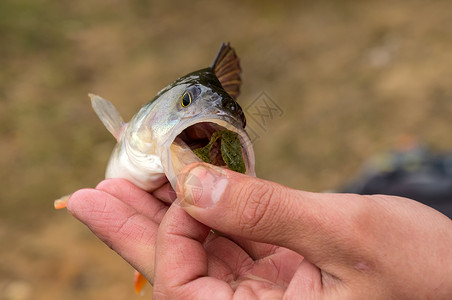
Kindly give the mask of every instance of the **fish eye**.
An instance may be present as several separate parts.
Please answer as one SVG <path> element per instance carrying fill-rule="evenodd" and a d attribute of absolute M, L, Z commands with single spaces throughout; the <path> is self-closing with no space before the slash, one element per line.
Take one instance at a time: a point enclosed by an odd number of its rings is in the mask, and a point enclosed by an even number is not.
<path fill-rule="evenodd" d="M 186 107 L 190 105 L 192 101 L 192 96 L 191 92 L 184 92 L 184 93 L 181 98 L 181 103 L 182 107 Z"/>

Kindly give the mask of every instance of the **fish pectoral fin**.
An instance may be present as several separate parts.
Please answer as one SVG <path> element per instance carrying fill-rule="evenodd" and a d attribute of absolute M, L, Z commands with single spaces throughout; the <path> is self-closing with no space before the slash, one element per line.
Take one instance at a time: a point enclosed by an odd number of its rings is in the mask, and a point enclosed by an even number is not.
<path fill-rule="evenodd" d="M 67 203 L 69 199 L 72 194 L 67 195 L 63 196 L 58 199 L 54 201 L 54 208 L 57 209 L 61 209 L 66 208 L 67 204 Z"/>
<path fill-rule="evenodd" d="M 223 43 L 220 48 L 218 53 L 211 67 L 219 80 L 223 88 L 229 95 L 235 99 L 239 96 L 240 92 L 241 78 L 240 76 L 241 70 L 238 57 L 235 52 L 235 50 L 231 47 L 229 43 Z"/>
<path fill-rule="evenodd" d="M 135 270 L 134 279 L 134 286 L 136 294 L 140 294 L 144 286 L 147 282 L 147 280 L 142 274 Z"/>
<path fill-rule="evenodd" d="M 92 106 L 97 115 L 109 132 L 115 137 L 118 142 L 122 132 L 123 127 L 125 124 L 119 112 L 111 102 L 106 100 L 99 96 L 94 94 L 88 94 L 91 100 Z"/>

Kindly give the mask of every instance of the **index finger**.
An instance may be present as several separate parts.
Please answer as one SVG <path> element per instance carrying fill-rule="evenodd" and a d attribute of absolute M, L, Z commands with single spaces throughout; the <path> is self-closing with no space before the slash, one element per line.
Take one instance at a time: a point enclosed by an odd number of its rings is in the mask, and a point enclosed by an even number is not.
<path fill-rule="evenodd" d="M 103 190 L 95 189 L 84 189 L 76 192 L 72 195 L 68 203 L 68 211 L 74 216 L 90 228 L 92 232 L 116 252 L 120 255 L 149 280 L 152 280 L 153 272 L 153 262 L 158 223 L 147 216 L 138 212 L 131 204 L 134 197 L 124 197 L 120 199 L 115 195 L 121 195 L 122 191 L 113 191 L 113 195 Z M 143 194 L 149 198 L 141 200 L 150 202 L 146 209 L 149 215 L 159 215 L 161 202 L 153 198 L 148 194 Z M 106 182 L 101 187 L 106 190 L 108 186 Z M 142 194 L 138 190 L 138 196 Z"/>

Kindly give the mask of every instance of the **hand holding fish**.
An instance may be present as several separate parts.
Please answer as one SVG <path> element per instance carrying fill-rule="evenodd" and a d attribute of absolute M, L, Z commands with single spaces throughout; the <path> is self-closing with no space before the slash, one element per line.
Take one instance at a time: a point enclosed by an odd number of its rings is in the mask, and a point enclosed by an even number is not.
<path fill-rule="evenodd" d="M 350 299 L 407 299 L 420 298 L 449 299 L 452 294 L 452 221 L 433 209 L 408 199 L 388 196 L 364 196 L 348 194 L 320 194 L 294 190 L 278 184 L 202 163 L 186 166 L 178 177 L 177 187 L 178 205 L 168 206 L 164 203 L 175 199 L 168 185 L 153 193 L 162 201 L 125 180 L 113 179 L 102 182 L 95 190 L 82 190 L 74 193 L 68 203 L 68 209 L 75 216 L 90 227 L 92 231 L 153 283 L 154 298 L 189 299 L 271 298 Z"/>

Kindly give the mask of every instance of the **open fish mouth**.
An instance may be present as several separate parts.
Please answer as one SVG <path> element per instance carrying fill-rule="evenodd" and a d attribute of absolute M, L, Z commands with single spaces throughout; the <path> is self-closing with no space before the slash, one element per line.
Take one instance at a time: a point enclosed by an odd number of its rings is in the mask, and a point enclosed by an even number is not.
<path fill-rule="evenodd" d="M 175 188 L 177 174 L 181 171 L 183 167 L 191 163 L 204 161 L 214 165 L 254 176 L 254 154 L 250 139 L 243 128 L 237 128 L 225 120 L 217 119 L 212 119 L 190 124 L 177 135 L 172 142 L 169 148 L 168 159 L 163 156 L 162 163 L 168 179 L 173 187 Z"/>
<path fill-rule="evenodd" d="M 221 147 L 222 137 L 217 135 L 217 138 L 214 137 L 215 133 L 223 132 L 227 129 L 220 125 L 210 122 L 201 122 L 190 126 L 184 130 L 177 137 L 175 142 L 179 144 L 181 139 L 186 144 L 188 148 L 198 156 L 202 160 L 217 166 L 226 167 L 228 166 L 223 157 Z M 204 149 L 205 157 L 201 156 L 200 153 L 202 149 Z M 243 153 L 239 154 L 243 157 Z"/>

